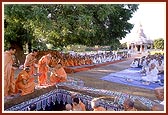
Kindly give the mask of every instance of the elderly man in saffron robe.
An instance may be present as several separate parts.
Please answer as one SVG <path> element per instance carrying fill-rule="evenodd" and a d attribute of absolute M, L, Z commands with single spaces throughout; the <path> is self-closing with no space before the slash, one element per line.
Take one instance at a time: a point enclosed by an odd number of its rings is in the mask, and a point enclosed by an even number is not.
<path fill-rule="evenodd" d="M 24 95 L 30 94 L 30 93 L 34 92 L 35 85 L 34 78 L 35 77 L 32 77 L 29 75 L 30 69 L 29 67 L 25 67 L 24 70 L 21 71 L 18 76 L 15 83 L 15 92 L 18 93 L 19 93 L 20 90 L 21 92 L 22 97 Z"/>
<path fill-rule="evenodd" d="M 46 55 L 45 55 L 42 57 L 41 58 L 38 62 L 38 67 L 37 72 L 41 74 L 40 75 L 38 78 L 38 85 L 41 86 L 46 86 L 47 84 L 47 73 L 49 70 L 49 65 L 48 64 L 50 63 L 51 57 L 52 57 L 50 53 Z"/>
<path fill-rule="evenodd" d="M 4 96 L 8 96 L 10 92 L 11 88 L 10 90 L 11 84 L 12 83 L 14 79 L 10 78 L 13 77 L 13 73 L 12 75 L 13 72 L 16 68 L 12 66 L 13 64 L 13 57 L 12 57 L 14 53 L 15 55 L 16 49 L 12 47 L 11 47 L 10 46 L 9 50 L 4 52 Z"/>
<path fill-rule="evenodd" d="M 34 71 L 35 67 L 35 63 L 36 59 L 35 56 L 37 55 L 37 51 L 35 48 L 32 52 L 27 55 L 24 63 L 24 67 L 29 66 L 30 66 L 30 73 L 29 71 L 30 76 L 34 74 L 35 72 Z"/>
<path fill-rule="evenodd" d="M 65 68 L 63 68 L 61 63 L 58 63 L 54 69 L 51 73 L 50 77 L 50 81 L 51 85 L 56 83 L 65 82 L 67 81 L 67 75 L 64 69 Z"/>

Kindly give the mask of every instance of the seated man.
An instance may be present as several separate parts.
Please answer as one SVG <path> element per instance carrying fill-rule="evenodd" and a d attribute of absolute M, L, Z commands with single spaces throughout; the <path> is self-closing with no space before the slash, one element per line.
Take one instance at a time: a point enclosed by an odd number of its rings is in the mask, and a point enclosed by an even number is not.
<path fill-rule="evenodd" d="M 164 64 L 163 66 L 161 59 L 160 61 L 159 59 L 157 68 L 159 72 L 158 74 L 163 74 L 164 72 Z"/>
<path fill-rule="evenodd" d="M 141 68 L 146 64 L 145 57 L 144 59 L 143 57 L 139 59 L 139 66 L 137 67 Z"/>
<path fill-rule="evenodd" d="M 74 99 L 73 97 L 73 101 L 72 110 L 75 111 L 86 111 L 85 104 L 82 103 L 79 99 L 80 98 L 75 97 Z"/>
<path fill-rule="evenodd" d="M 67 81 L 67 75 L 64 69 L 65 68 L 63 68 L 61 63 L 58 63 L 54 69 L 51 73 L 50 77 L 50 81 L 51 85 L 56 83 L 65 82 Z"/>
<path fill-rule="evenodd" d="M 139 60 L 135 59 L 134 60 L 130 65 L 130 67 L 134 68 L 138 67 L 138 61 Z"/>
<path fill-rule="evenodd" d="M 158 88 L 154 88 L 156 89 L 154 90 L 156 98 L 161 102 L 158 103 L 153 105 L 151 109 L 153 110 L 151 111 L 164 111 L 164 107 L 165 103 L 164 98 L 164 87 L 156 87 Z"/>
<path fill-rule="evenodd" d="M 165 104 L 164 99 L 164 87 L 157 87 L 159 88 L 155 88 L 155 95 L 158 100 L 162 102 L 160 104 L 164 105 Z"/>
<path fill-rule="evenodd" d="M 142 80 L 150 82 L 154 82 L 158 81 L 158 70 L 155 65 L 156 64 L 152 63 L 149 68 L 149 72 L 146 73 L 146 76 L 142 77 Z"/>
<path fill-rule="evenodd" d="M 34 78 L 32 77 L 30 77 L 29 72 L 30 72 L 30 68 L 29 67 L 25 67 L 19 74 L 17 77 L 15 84 L 15 92 L 18 93 L 20 92 L 18 91 L 21 91 L 21 95 L 26 95 L 31 93 L 34 92 L 35 85 L 34 80 Z"/>
<path fill-rule="evenodd" d="M 150 61 L 146 61 L 143 66 L 141 72 L 143 74 L 145 74 L 149 72 L 149 65 Z"/>
<path fill-rule="evenodd" d="M 127 111 L 136 111 L 138 110 L 134 107 L 134 103 L 131 99 L 127 98 L 129 99 L 125 99 L 123 106 L 124 106 L 124 110 Z"/>
<path fill-rule="evenodd" d="M 99 102 L 99 98 L 94 98 L 91 102 L 91 106 L 93 109 L 93 111 L 106 111 L 106 109 L 104 107 L 100 106 Z"/>

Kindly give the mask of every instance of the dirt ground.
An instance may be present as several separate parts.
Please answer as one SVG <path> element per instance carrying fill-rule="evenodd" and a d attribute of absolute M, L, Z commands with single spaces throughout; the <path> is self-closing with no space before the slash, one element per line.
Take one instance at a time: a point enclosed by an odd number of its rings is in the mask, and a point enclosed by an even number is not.
<path fill-rule="evenodd" d="M 130 63 L 134 60 L 132 59 L 125 61 L 109 65 L 97 68 L 92 69 L 87 71 L 78 72 L 78 73 L 69 74 L 69 76 L 78 78 L 84 81 L 85 85 L 85 86 L 89 87 L 93 87 L 99 89 L 104 89 L 114 91 L 126 93 L 134 95 L 141 96 L 148 98 L 152 100 L 155 100 L 156 98 L 153 90 L 143 89 L 145 88 L 134 87 L 122 84 L 100 80 L 100 78 L 114 72 L 117 72 L 123 70 L 127 68 L 129 68 Z"/>

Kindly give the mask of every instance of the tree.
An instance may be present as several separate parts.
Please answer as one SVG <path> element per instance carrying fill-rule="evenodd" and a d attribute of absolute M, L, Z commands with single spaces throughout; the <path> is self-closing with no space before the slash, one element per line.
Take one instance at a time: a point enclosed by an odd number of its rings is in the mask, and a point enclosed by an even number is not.
<path fill-rule="evenodd" d="M 154 40 L 154 48 L 157 49 L 162 49 L 163 51 L 164 47 L 164 39 L 163 38 L 159 38 L 159 39 Z"/>
<path fill-rule="evenodd" d="M 23 4 L 8 4 L 4 6 L 5 12 L 4 11 L 5 25 L 5 46 L 9 46 L 6 44 L 14 45 L 14 43 L 18 50 L 17 55 L 19 58 L 19 60 L 24 59 L 22 55 L 23 55 L 23 46 L 27 44 L 29 46 L 29 50 L 37 45 L 41 44 L 44 49 L 47 44 L 51 44 L 55 47 L 63 48 L 65 46 L 73 44 L 80 45 L 93 46 L 97 45 L 106 46 L 108 45 L 113 47 L 115 50 L 120 45 L 119 40 L 126 36 L 127 32 L 128 34 L 133 27 L 132 23 L 131 25 L 128 21 L 132 16 L 132 15 L 138 8 L 138 4 L 30 4 L 25 5 Z"/>
<path fill-rule="evenodd" d="M 25 62 L 24 61 L 25 55 L 24 57 L 23 45 L 24 45 L 28 44 L 29 52 L 31 51 L 32 44 L 33 40 L 36 40 L 36 34 L 37 32 L 39 37 L 42 33 L 41 31 L 42 29 L 39 30 L 39 28 L 47 29 L 46 25 L 47 19 L 47 14 L 48 14 L 43 7 L 40 6 L 42 5 L 30 5 L 18 4 L 11 5 L 13 4 L 8 4 L 4 6 L 4 15 L 5 21 L 4 38 L 5 44 L 9 44 L 5 46 L 12 46 L 16 48 L 17 52 L 16 51 L 16 56 L 20 62 L 21 63 Z"/>
<path fill-rule="evenodd" d="M 127 49 L 127 42 L 123 43 L 120 45 L 121 50 L 122 49 Z"/>

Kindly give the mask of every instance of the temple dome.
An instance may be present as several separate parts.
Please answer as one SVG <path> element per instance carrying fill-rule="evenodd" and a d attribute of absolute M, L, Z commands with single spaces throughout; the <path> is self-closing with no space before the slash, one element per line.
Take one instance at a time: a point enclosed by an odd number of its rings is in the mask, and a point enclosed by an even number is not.
<path fill-rule="evenodd" d="M 138 28 L 134 36 L 134 39 L 131 40 L 131 43 L 133 43 L 137 45 L 146 44 L 151 44 L 152 42 L 153 41 L 149 39 L 144 32 L 143 28 L 141 23 L 140 23 Z"/>

